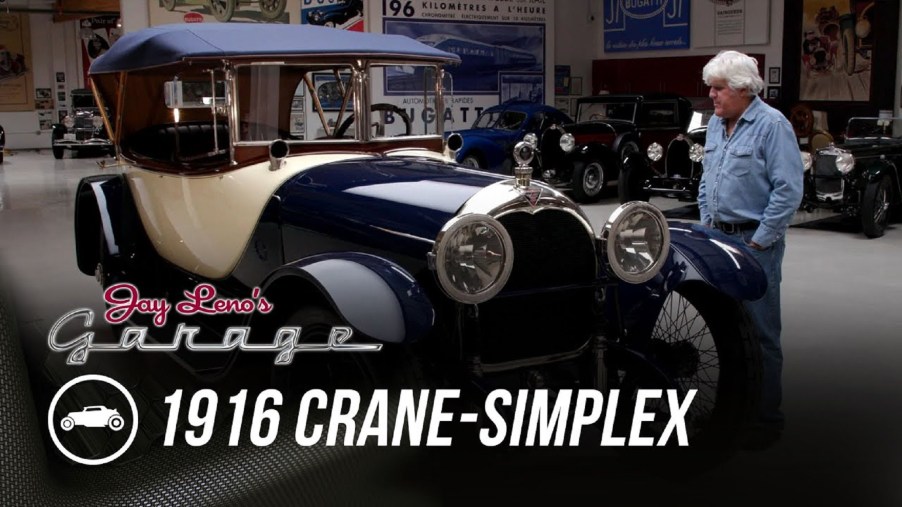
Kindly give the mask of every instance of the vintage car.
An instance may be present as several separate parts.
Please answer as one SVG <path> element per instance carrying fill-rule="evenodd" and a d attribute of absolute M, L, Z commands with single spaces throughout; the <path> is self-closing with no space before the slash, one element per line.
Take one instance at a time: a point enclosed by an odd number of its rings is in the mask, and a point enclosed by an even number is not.
<path fill-rule="evenodd" d="M 811 210 L 817 208 L 832 210 L 841 213 L 847 218 L 859 220 L 864 233 L 868 238 L 882 237 L 893 212 L 902 201 L 902 188 L 900 184 L 900 168 L 902 164 L 902 118 L 870 118 L 854 117 L 848 120 L 842 143 L 818 149 L 811 155 L 803 152 L 806 170 L 805 175 L 805 194 L 802 204 L 803 209 Z"/>
<path fill-rule="evenodd" d="M 117 410 L 108 408 L 104 406 L 85 406 L 82 411 L 71 412 L 64 418 L 60 421 L 60 427 L 65 431 L 71 431 L 75 426 L 94 427 L 107 427 L 114 431 L 118 431 L 122 429 L 124 425 L 124 420 Z"/>
<path fill-rule="evenodd" d="M 426 74 L 441 77 L 459 57 L 401 36 L 339 31 L 310 25 L 181 24 L 157 26 L 125 35 L 89 69 L 122 170 L 84 178 L 76 191 L 75 226 L 77 267 L 107 289 L 128 282 L 145 298 L 179 301 L 203 287 L 228 300 L 268 300 L 269 311 L 208 316 L 187 313 L 147 326 L 170 341 L 182 323 L 199 321 L 215 343 L 225 326 L 238 326 L 270 342 L 277 330 L 299 330 L 302 342 L 331 350 L 335 328 L 343 329 L 342 345 L 379 346 L 380 352 L 297 354 L 290 366 L 250 360 L 248 350 L 217 354 L 178 349 L 179 364 L 209 382 L 250 382 L 290 375 L 289 386 L 367 382 L 389 385 L 457 385 L 477 400 L 496 386 L 619 389 L 621 400 L 635 398 L 640 387 L 699 391 L 686 416 L 693 451 L 728 448 L 756 402 L 760 363 L 758 340 L 741 302 L 761 296 L 766 283 L 759 264 L 728 237 L 697 225 L 666 221 L 659 210 L 645 202 L 620 206 L 596 233 L 583 209 L 557 190 L 531 179 L 532 146 L 524 142 L 515 147 L 515 178 L 461 167 L 446 154 L 460 147 L 443 140 L 444 123 L 382 126 L 383 113 L 399 106 L 372 101 L 388 66 L 428 67 Z M 311 73 L 352 74 L 339 112 L 327 114 L 317 102 Z M 291 105 L 299 86 L 309 99 L 308 133 L 320 128 L 326 135 L 301 139 L 290 134 Z M 433 79 L 418 97 L 444 111 L 444 79 Z M 209 83 L 199 100 L 183 92 Z M 130 320 L 150 322 L 150 316 L 135 313 Z"/>
<path fill-rule="evenodd" d="M 363 14 L 363 0 L 339 0 L 332 3 L 326 3 L 321 5 L 314 9 L 308 11 L 306 15 L 306 22 L 309 24 L 331 27 L 337 27 L 345 24 L 350 20 Z"/>
<path fill-rule="evenodd" d="M 627 157 L 623 162 L 623 168 L 619 177 L 618 190 L 619 198 L 622 203 L 637 200 L 646 201 L 653 195 L 672 197 L 687 201 L 696 201 L 698 194 L 698 189 L 703 169 L 702 162 L 708 121 L 714 115 L 712 110 L 693 111 L 686 131 L 678 134 L 664 144 L 654 141 L 649 144 L 644 155 L 636 154 Z"/>
<path fill-rule="evenodd" d="M 485 109 L 476 119 L 470 129 L 454 131 L 462 137 L 462 147 L 456 152 L 456 160 L 464 165 L 475 168 L 487 169 L 505 174 L 512 174 L 513 168 L 512 150 L 515 144 L 523 139 L 528 132 L 537 135 L 550 126 L 555 124 L 559 125 L 573 122 L 567 115 L 552 107 L 527 101 L 513 100 Z"/>
<path fill-rule="evenodd" d="M 61 123 L 52 125 L 51 144 L 53 156 L 57 159 L 62 159 L 67 149 L 77 152 L 105 152 L 113 156 L 115 149 L 108 136 L 103 123 L 103 118 L 99 113 L 92 91 L 88 89 L 75 89 L 71 91 L 72 114 L 64 117 Z"/>
<path fill-rule="evenodd" d="M 231 20 L 240 4 L 257 4 L 262 17 L 267 20 L 277 20 L 284 14 L 287 0 L 261 0 L 257 1 L 245 0 L 160 0 L 163 7 L 169 11 L 173 11 L 177 5 L 201 5 L 206 7 L 213 15 L 217 21 L 223 22 L 227 22 Z"/>
<path fill-rule="evenodd" d="M 602 95 L 578 99 L 575 123 L 561 126 L 551 126 L 537 140 L 540 154 L 536 175 L 556 187 L 571 189 L 576 200 L 582 202 L 590 202 L 599 198 L 607 186 L 618 182 L 623 160 L 632 153 L 638 153 L 654 142 L 662 143 L 685 130 L 690 118 L 691 104 L 687 99 L 673 95 Z"/>

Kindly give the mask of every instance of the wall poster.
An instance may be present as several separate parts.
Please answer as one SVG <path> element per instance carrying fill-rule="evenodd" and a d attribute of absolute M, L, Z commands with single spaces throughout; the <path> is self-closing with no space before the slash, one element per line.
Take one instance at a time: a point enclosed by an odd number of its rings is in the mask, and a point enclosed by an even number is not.
<path fill-rule="evenodd" d="M 34 111 L 34 93 L 31 60 L 30 35 L 28 16 L 17 13 L 1 13 L 0 18 L 0 111 L 8 112 L 17 111 Z"/>
<path fill-rule="evenodd" d="M 802 18 L 802 38 L 800 42 L 801 59 L 799 100 L 812 101 L 843 101 L 860 102 L 869 101 L 871 96 L 871 63 L 873 55 L 876 22 L 872 18 L 874 1 L 863 1 L 837 2 L 833 0 L 804 0 Z"/>
<path fill-rule="evenodd" d="M 364 31 L 364 0 L 302 0 L 300 19 L 302 24 L 307 24 L 338 28 L 355 31 Z"/>
<path fill-rule="evenodd" d="M 631 0 L 605 0 L 603 12 L 604 52 L 625 52 L 676 49 L 688 49 L 690 41 L 689 36 L 690 0 L 649 1 Z"/>
<path fill-rule="evenodd" d="M 282 23 L 296 22 L 300 12 L 299 0 L 258 0 L 248 1 L 230 0 L 211 2 L 207 0 L 150 0 L 149 12 L 150 26 L 172 23 L 229 22 L 258 22 L 267 23 L 271 22 Z"/>
<path fill-rule="evenodd" d="M 445 130 L 468 128 L 482 110 L 507 100 L 525 100 L 545 104 L 553 95 L 553 66 L 548 63 L 552 58 L 549 41 L 553 41 L 553 5 L 550 0 L 535 0 L 529 3 L 517 3 L 500 0 L 475 0 L 459 2 L 390 0 L 382 3 L 381 19 L 374 20 L 370 30 L 376 31 L 380 25 L 384 33 L 404 35 L 461 57 L 461 65 L 445 69 L 453 76 L 445 81 L 445 88 L 453 90 L 453 96 L 448 98 L 443 118 Z M 374 100 L 393 103 L 406 111 L 413 121 L 415 131 L 423 131 L 439 117 L 428 104 L 424 107 L 422 94 L 415 96 L 408 84 L 411 80 L 388 72 L 382 95 Z"/>
<path fill-rule="evenodd" d="M 80 23 L 80 36 L 82 43 L 82 55 L 84 78 L 84 83 L 88 83 L 88 73 L 91 63 L 98 57 L 106 52 L 110 47 L 123 33 L 118 16 L 110 15 L 83 19 Z M 65 81 L 64 73 L 57 73 L 63 76 L 57 76 L 57 80 L 61 77 Z"/>

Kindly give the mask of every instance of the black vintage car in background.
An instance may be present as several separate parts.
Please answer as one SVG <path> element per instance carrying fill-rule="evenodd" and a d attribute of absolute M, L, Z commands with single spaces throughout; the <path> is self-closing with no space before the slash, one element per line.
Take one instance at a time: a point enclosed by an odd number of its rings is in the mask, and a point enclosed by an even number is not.
<path fill-rule="evenodd" d="M 73 113 L 63 118 L 62 123 L 52 125 L 52 151 L 55 159 L 62 159 L 66 149 L 72 150 L 80 153 L 87 152 L 114 154 L 114 147 L 109 139 L 92 92 L 88 89 L 74 89 L 71 93 Z"/>
<path fill-rule="evenodd" d="M 652 195 L 658 195 L 677 198 L 681 200 L 694 201 L 698 195 L 698 189 L 703 169 L 702 163 L 708 122 L 713 115 L 713 110 L 693 111 L 687 129 L 664 143 L 654 141 L 649 144 L 644 155 L 635 154 L 623 161 L 623 169 L 620 174 L 618 190 L 621 203 L 637 200 L 647 201 Z"/>
<path fill-rule="evenodd" d="M 536 176 L 558 187 L 570 187 L 577 202 L 589 202 L 597 199 L 606 186 L 618 182 L 623 160 L 630 155 L 644 152 L 652 142 L 665 143 L 677 134 L 684 132 L 690 120 L 691 104 L 689 100 L 673 94 L 624 95 L 602 95 L 578 99 L 574 123 L 548 129 L 537 143 L 541 154 L 541 169 Z"/>
<path fill-rule="evenodd" d="M 882 237 L 888 224 L 891 212 L 902 202 L 902 188 L 900 184 L 900 167 L 902 163 L 902 118 L 871 118 L 853 117 L 847 123 L 844 142 L 817 150 L 813 155 L 802 154 L 805 164 L 805 194 L 802 205 L 803 209 L 811 210 L 817 208 L 833 210 L 853 219 L 860 219 L 862 230 L 868 238 Z"/>

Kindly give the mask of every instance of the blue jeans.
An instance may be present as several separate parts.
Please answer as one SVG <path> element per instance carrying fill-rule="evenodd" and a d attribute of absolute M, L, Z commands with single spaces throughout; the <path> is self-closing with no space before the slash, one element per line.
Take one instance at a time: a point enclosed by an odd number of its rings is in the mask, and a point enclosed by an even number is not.
<path fill-rule="evenodd" d="M 758 329 L 762 356 L 762 386 L 759 421 L 763 425 L 776 429 L 782 429 L 784 425 L 784 416 L 780 408 L 782 397 L 782 371 L 783 357 L 781 343 L 781 313 L 780 286 L 782 279 L 782 263 L 785 251 L 785 236 L 779 239 L 770 247 L 762 251 L 749 248 L 749 250 L 763 268 L 768 280 L 766 292 L 762 298 L 755 301 L 746 301 L 744 305 Z M 741 232 L 744 243 L 749 244 L 755 231 L 751 230 Z"/>

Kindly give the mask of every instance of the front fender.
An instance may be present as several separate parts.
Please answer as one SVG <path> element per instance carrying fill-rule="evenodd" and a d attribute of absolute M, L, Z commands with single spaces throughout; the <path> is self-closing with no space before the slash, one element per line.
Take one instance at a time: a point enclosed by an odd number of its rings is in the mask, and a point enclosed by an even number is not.
<path fill-rule="evenodd" d="M 122 177 L 118 175 L 99 175 L 84 178 L 79 182 L 76 193 L 75 214 L 75 242 L 77 263 L 80 271 L 88 275 L 93 275 L 99 258 L 99 236 L 103 235 L 108 255 L 118 255 L 120 248 L 120 222 L 122 215 L 122 204 L 126 187 Z"/>
<path fill-rule="evenodd" d="M 760 265 L 741 243 L 717 230 L 693 223 L 670 221 L 671 247 L 667 260 L 658 276 L 643 285 L 621 284 L 619 294 L 620 302 L 625 320 L 625 327 L 630 328 L 636 320 L 654 319 L 670 292 L 683 283 L 700 282 L 712 287 L 720 293 L 736 300 L 756 300 L 763 296 L 767 286 L 766 276 Z"/>
<path fill-rule="evenodd" d="M 286 265 L 273 272 L 261 286 L 264 296 L 272 294 L 276 287 L 281 291 L 302 284 L 315 289 L 339 315 L 346 322 L 356 330 L 375 340 L 388 343 L 403 343 L 415 341 L 423 337 L 432 329 L 435 318 L 435 311 L 425 292 L 413 277 L 397 264 L 374 255 L 352 252 L 340 252 L 313 256 Z M 289 300 L 303 304 L 297 297 Z M 287 303 L 283 297 L 277 305 Z"/>

